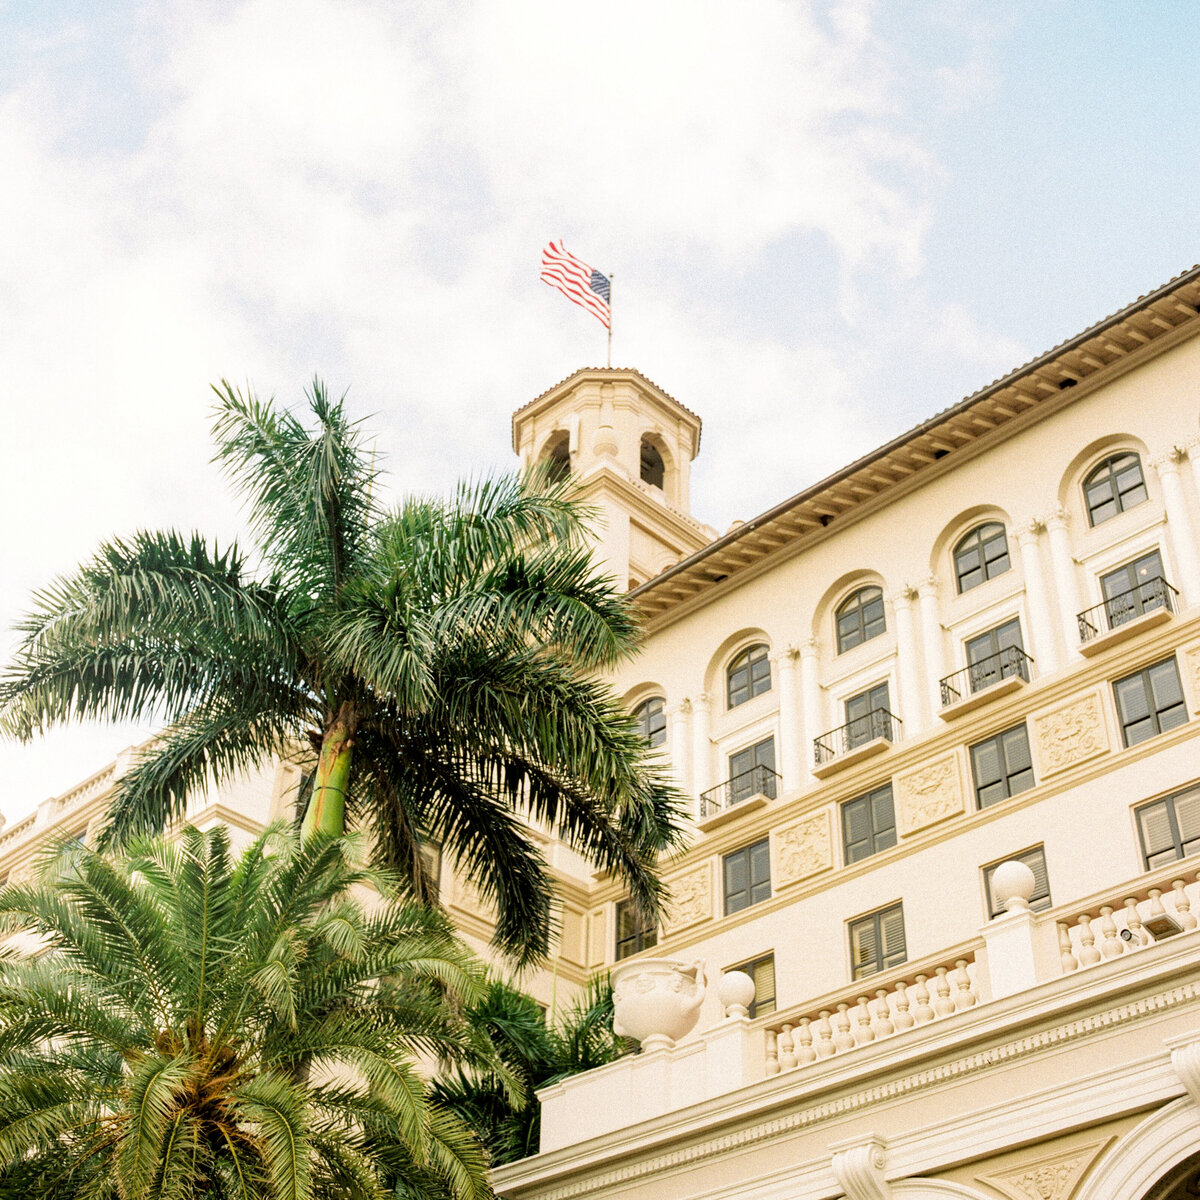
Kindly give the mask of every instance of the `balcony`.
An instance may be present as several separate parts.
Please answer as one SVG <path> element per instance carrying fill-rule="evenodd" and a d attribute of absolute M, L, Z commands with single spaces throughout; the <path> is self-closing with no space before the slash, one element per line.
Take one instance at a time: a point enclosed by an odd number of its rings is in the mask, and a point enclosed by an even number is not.
<path fill-rule="evenodd" d="M 774 770 L 762 765 L 758 765 L 727 780 L 701 794 L 700 801 L 700 828 L 707 830 L 714 828 L 733 818 L 762 807 L 769 800 L 776 799 L 780 777 Z"/>
<path fill-rule="evenodd" d="M 750 1020 L 714 977 L 707 982 L 721 1003 L 698 1032 L 542 1088 L 541 1151 L 561 1150 L 618 1130 L 697 1111 L 696 1106 L 720 1100 L 740 1121 L 756 1104 L 777 1117 L 782 1099 L 792 1097 L 798 1106 L 821 1103 L 845 1086 L 874 1089 L 882 1076 L 911 1079 L 922 1089 L 941 1087 L 929 1062 L 969 1064 L 969 1078 L 992 1075 L 981 1083 L 994 1099 L 1015 1056 L 1055 1046 L 1055 1070 L 1062 1079 L 1076 1076 L 1080 1094 L 1094 1088 L 1097 1055 L 1112 1054 L 1112 1034 L 1121 1026 L 1144 1029 L 1143 1045 L 1162 1046 L 1163 1035 L 1196 1026 L 1195 962 L 1200 943 L 1200 890 L 1193 861 L 1186 873 L 1178 862 L 1044 912 L 1029 909 L 1033 886 L 1010 888 L 1005 912 L 989 921 L 976 937 Z M 946 1075 L 947 1102 L 953 1104 L 968 1075 Z M 1063 1102 L 1055 1088 L 1052 1104 Z"/>
<path fill-rule="evenodd" d="M 941 679 L 940 686 L 942 708 L 938 715 L 945 721 L 1018 689 L 1028 683 L 1030 678 L 1029 666 L 1034 662 L 1019 646 L 1007 647 Z"/>
<path fill-rule="evenodd" d="M 1080 653 L 1086 656 L 1096 655 L 1116 644 L 1169 620 L 1175 611 L 1178 593 L 1163 577 L 1157 576 L 1141 583 L 1129 590 L 1108 598 L 1104 602 L 1077 614 L 1077 621 L 1080 640 Z"/>
<path fill-rule="evenodd" d="M 880 752 L 899 740 L 902 721 L 885 708 L 878 708 L 814 739 L 814 775 L 820 779 Z"/>

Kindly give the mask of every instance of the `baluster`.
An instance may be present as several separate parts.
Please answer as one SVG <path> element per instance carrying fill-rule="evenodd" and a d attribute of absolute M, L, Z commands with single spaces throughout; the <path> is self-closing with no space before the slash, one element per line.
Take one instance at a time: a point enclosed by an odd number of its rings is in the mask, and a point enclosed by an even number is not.
<path fill-rule="evenodd" d="M 1173 896 L 1176 913 L 1176 918 L 1184 931 L 1190 930 L 1197 927 L 1197 919 L 1190 911 L 1191 906 L 1182 878 L 1172 881 Z"/>
<path fill-rule="evenodd" d="M 1078 957 L 1082 966 L 1094 965 L 1102 960 L 1100 952 L 1095 946 L 1095 936 L 1091 928 L 1091 917 L 1087 914 L 1083 914 L 1078 918 L 1080 931 L 1080 947 Z"/>
<path fill-rule="evenodd" d="M 796 1059 L 799 1065 L 806 1065 L 814 1061 L 818 1055 L 814 1049 L 810 1018 L 805 1017 L 801 1020 L 799 1028 L 794 1031 L 793 1038 Z"/>
<path fill-rule="evenodd" d="M 930 995 L 926 984 L 927 976 L 919 973 L 916 977 L 916 986 L 915 990 L 916 1006 L 914 1014 L 917 1025 L 931 1022 L 935 1016 L 934 1010 L 930 1005 Z"/>
<path fill-rule="evenodd" d="M 934 1010 L 938 1017 L 942 1017 L 952 1014 L 955 1010 L 955 1006 L 950 994 L 950 984 L 947 978 L 947 967 L 938 967 L 935 972 L 937 977 L 935 985 L 937 994 L 934 1003 Z"/>
<path fill-rule="evenodd" d="M 776 1032 L 772 1030 L 767 1030 L 765 1035 L 766 1047 L 766 1075 L 771 1076 L 780 1074 L 780 1064 L 778 1056 L 777 1037 Z"/>
<path fill-rule="evenodd" d="M 856 1043 L 851 1032 L 851 1024 L 848 1012 L 849 1004 L 844 1002 L 837 1005 L 837 1015 L 833 1018 L 834 1024 L 834 1043 L 837 1050 L 841 1052 L 854 1048 Z"/>
<path fill-rule="evenodd" d="M 1079 968 L 1079 963 L 1074 954 L 1068 925 L 1060 921 L 1057 926 L 1062 969 L 1064 974 L 1073 972 Z"/>
<path fill-rule="evenodd" d="M 1125 952 L 1126 947 L 1118 935 L 1117 926 L 1113 918 L 1113 910 L 1111 906 L 1101 906 L 1101 932 L 1102 936 L 1101 949 L 1102 958 L 1111 959 Z"/>
<path fill-rule="evenodd" d="M 873 1041 L 875 1037 L 874 1031 L 871 1027 L 871 1015 L 867 1005 L 867 997 L 861 996 L 857 998 L 855 1013 L 857 1025 L 854 1031 L 855 1042 L 860 1045 Z"/>
<path fill-rule="evenodd" d="M 872 1003 L 872 1027 L 877 1037 L 886 1037 L 895 1032 L 895 1026 L 892 1020 L 888 1002 L 886 990 L 881 988 L 876 993 L 876 998 Z"/>
<path fill-rule="evenodd" d="M 1164 907 L 1161 901 L 1161 890 L 1156 888 L 1149 890 L 1148 918 L 1151 919 L 1167 915 Z"/>
<path fill-rule="evenodd" d="M 833 1032 L 830 1020 L 830 1010 L 821 1010 L 816 1026 L 817 1038 L 815 1049 L 816 1055 L 820 1058 L 825 1058 L 834 1055 L 837 1049 L 833 1040 Z"/>
<path fill-rule="evenodd" d="M 955 1008 L 960 1011 L 976 1004 L 976 997 L 972 987 L 972 982 L 967 967 L 967 959 L 960 959 L 956 961 L 956 970 L 954 974 L 956 990 L 954 997 Z"/>
<path fill-rule="evenodd" d="M 896 984 L 895 993 L 896 1006 L 893 1019 L 896 1030 L 904 1030 L 914 1027 L 915 1020 L 909 1009 L 910 1003 L 905 984 L 901 982 Z"/>
<path fill-rule="evenodd" d="M 793 1026 L 786 1022 L 782 1027 L 778 1040 L 778 1056 L 781 1069 L 789 1069 L 797 1066 L 797 1060 L 794 1050 Z"/>
<path fill-rule="evenodd" d="M 1124 901 L 1126 924 L 1132 936 L 1128 946 L 1131 951 L 1150 943 L 1152 939 L 1149 934 L 1145 931 L 1138 907 L 1136 898 L 1128 897 Z"/>

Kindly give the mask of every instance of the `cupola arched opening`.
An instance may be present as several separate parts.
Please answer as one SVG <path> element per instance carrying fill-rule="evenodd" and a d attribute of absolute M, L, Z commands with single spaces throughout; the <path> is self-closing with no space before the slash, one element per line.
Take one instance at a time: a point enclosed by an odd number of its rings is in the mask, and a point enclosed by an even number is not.
<path fill-rule="evenodd" d="M 667 466 L 662 449 L 650 435 L 644 435 L 641 439 L 639 457 L 639 472 L 642 482 L 662 490 L 666 488 Z"/>
<path fill-rule="evenodd" d="M 547 469 L 551 479 L 556 481 L 565 478 L 571 471 L 570 436 L 567 431 L 557 431 L 548 441 L 541 457 L 541 462 L 547 464 Z"/>

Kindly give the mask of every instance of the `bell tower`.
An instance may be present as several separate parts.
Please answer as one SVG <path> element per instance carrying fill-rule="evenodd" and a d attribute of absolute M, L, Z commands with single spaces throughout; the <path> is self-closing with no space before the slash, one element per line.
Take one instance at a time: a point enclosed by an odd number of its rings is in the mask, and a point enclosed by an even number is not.
<path fill-rule="evenodd" d="M 701 419 L 634 369 L 581 369 L 521 408 L 513 415 L 513 446 L 524 468 L 550 460 L 579 480 L 581 501 L 599 514 L 594 527 L 597 558 L 622 589 L 634 588 L 715 538 L 717 533 L 690 516 L 690 465 L 700 449 Z"/>

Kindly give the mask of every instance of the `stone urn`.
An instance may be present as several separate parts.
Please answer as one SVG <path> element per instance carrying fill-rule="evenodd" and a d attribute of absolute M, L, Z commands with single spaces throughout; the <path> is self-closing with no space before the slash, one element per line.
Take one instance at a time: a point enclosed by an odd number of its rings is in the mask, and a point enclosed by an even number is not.
<path fill-rule="evenodd" d="M 685 963 L 664 959 L 638 959 L 615 965 L 611 970 L 614 1004 L 614 1033 L 640 1040 L 643 1050 L 649 1051 L 668 1048 L 695 1027 L 706 990 L 703 961 Z"/>

